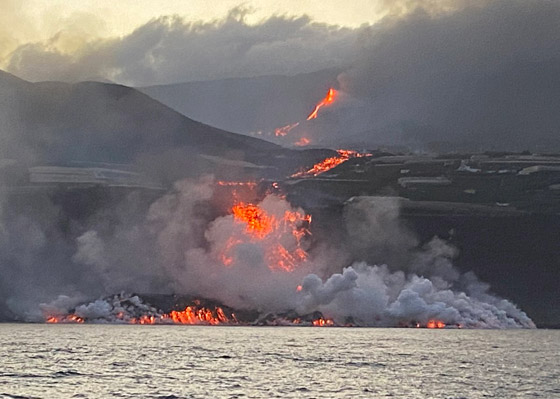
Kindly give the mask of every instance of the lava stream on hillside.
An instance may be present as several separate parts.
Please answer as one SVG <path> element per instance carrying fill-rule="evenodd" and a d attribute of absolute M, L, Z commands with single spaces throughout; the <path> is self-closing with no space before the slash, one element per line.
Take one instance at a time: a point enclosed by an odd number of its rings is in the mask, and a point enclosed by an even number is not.
<path fill-rule="evenodd" d="M 340 165 L 348 160 L 352 158 L 358 158 L 370 156 L 372 155 L 368 153 L 361 153 L 356 151 L 339 149 L 337 150 L 338 156 L 329 157 L 317 163 L 311 168 L 307 170 L 302 171 L 295 173 L 291 176 L 292 178 L 305 177 L 312 177 L 317 176 L 330 170 Z"/>

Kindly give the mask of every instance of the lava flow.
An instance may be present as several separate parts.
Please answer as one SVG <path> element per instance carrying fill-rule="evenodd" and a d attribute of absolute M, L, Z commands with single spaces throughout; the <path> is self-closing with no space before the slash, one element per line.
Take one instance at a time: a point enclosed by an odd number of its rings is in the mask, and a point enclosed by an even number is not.
<path fill-rule="evenodd" d="M 86 321 L 82 318 L 74 314 L 70 314 L 72 315 L 60 316 L 49 316 L 46 318 L 46 322 L 50 324 L 67 323 L 72 323 L 81 324 L 85 322 Z"/>
<path fill-rule="evenodd" d="M 257 206 L 252 204 L 239 203 L 233 206 L 232 211 L 235 220 L 239 221 L 246 224 L 246 229 L 247 233 L 257 238 L 263 238 L 270 234 L 275 227 L 276 220 L 271 216 L 269 215 L 263 210 Z"/>
<path fill-rule="evenodd" d="M 446 327 L 446 324 L 443 322 L 439 320 L 429 320 L 427 324 L 426 323 L 426 328 L 431 329 L 441 329 Z"/>
<path fill-rule="evenodd" d="M 211 325 L 228 324 L 226 325 L 239 324 L 233 313 L 228 317 L 221 307 L 215 307 L 213 310 L 208 308 L 195 306 L 192 306 L 188 306 L 182 311 L 178 311 L 174 310 L 168 313 L 160 314 L 147 314 L 136 317 L 120 312 L 112 316 L 115 322 L 146 325 L 163 324 L 205 325 Z M 48 316 L 45 321 L 50 324 L 56 324 L 60 323 L 67 324 L 81 324 L 86 322 L 86 319 L 75 314 L 70 314 L 63 316 Z"/>
<path fill-rule="evenodd" d="M 337 91 L 330 87 L 324 99 L 317 104 L 314 109 L 309 115 L 306 120 L 316 119 L 317 118 L 319 109 L 323 107 L 324 106 L 332 104 L 335 100 L 336 99 Z"/>
<path fill-rule="evenodd" d="M 303 249 L 302 242 L 304 238 L 310 234 L 308 228 L 312 217 L 298 210 L 284 210 L 280 215 L 276 215 L 272 212 L 266 211 L 262 205 L 258 206 L 250 203 L 239 202 L 232 207 L 231 212 L 235 223 L 245 226 L 241 234 L 235 234 L 228 239 L 220 256 L 222 263 L 227 266 L 231 266 L 234 261 L 235 246 L 248 242 L 260 244 L 263 248 L 264 256 L 268 266 L 272 270 L 292 272 L 299 263 L 307 259 L 307 252 Z M 269 201 L 279 200 L 277 196 L 270 196 Z"/>
<path fill-rule="evenodd" d="M 275 129 L 275 131 L 274 133 L 276 137 L 281 137 L 285 136 L 293 129 L 298 126 L 299 126 L 299 122 L 298 122 L 288 125 Z"/>
<path fill-rule="evenodd" d="M 311 140 L 305 137 L 303 137 L 298 140 L 298 141 L 293 144 L 298 147 L 303 147 L 309 145 L 311 142 Z"/>
<path fill-rule="evenodd" d="M 313 110 L 306 119 L 308 121 L 317 118 L 319 110 L 324 106 L 327 106 L 335 102 L 338 92 L 333 88 L 329 88 L 329 89 L 325 97 L 315 106 Z M 289 132 L 299 126 L 301 122 L 297 122 L 275 129 L 274 134 L 277 137 L 282 137 L 286 136 Z M 296 146 L 301 147 L 309 145 L 311 142 L 310 138 L 302 137 L 293 144 Z"/>
<path fill-rule="evenodd" d="M 330 326 L 334 326 L 334 322 L 332 319 L 328 319 L 320 318 L 312 321 L 312 326 L 317 327 L 323 327 Z"/>
<path fill-rule="evenodd" d="M 327 158 L 320 162 L 314 165 L 313 167 L 306 171 L 301 171 L 294 174 L 290 177 L 307 177 L 316 176 L 334 168 L 339 165 L 352 158 L 358 158 L 362 157 L 371 156 L 371 154 L 366 153 L 366 154 L 355 151 L 349 150 L 337 150 L 338 156 L 331 157 Z"/>

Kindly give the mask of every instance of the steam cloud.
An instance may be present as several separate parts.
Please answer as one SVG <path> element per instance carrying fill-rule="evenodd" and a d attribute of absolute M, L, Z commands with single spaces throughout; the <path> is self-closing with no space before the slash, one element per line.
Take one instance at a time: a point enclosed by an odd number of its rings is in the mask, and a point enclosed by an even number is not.
<path fill-rule="evenodd" d="M 208 70 L 208 65 L 226 66 L 228 76 L 300 72 L 344 63 L 355 58 L 354 41 L 361 34 L 361 55 L 339 79 L 355 117 L 339 116 L 336 109 L 317 121 L 334 122 L 335 130 L 323 129 L 328 139 L 339 140 L 339 131 L 357 131 L 357 140 L 372 142 L 416 142 L 451 141 L 503 147 L 555 142 L 558 125 L 558 68 L 560 35 L 558 2 L 504 0 L 444 14 L 415 11 L 364 30 L 343 29 L 312 23 L 308 18 L 273 17 L 256 26 L 245 25 L 241 12 L 215 24 L 188 24 L 178 19 L 155 20 L 122 39 L 92 43 L 79 54 L 68 55 L 44 44 L 25 45 L 14 52 L 8 69 L 31 80 L 53 79 L 76 80 L 100 76 L 122 82 L 140 84 L 221 77 L 224 71 Z M 211 181 L 180 181 L 174 191 L 155 201 L 145 215 L 133 195 L 85 220 L 60 220 L 60 210 L 43 196 L 15 204 L 0 191 L 0 317 L 16 315 L 27 320 L 41 320 L 40 302 L 48 303 L 43 309 L 68 309 L 82 301 L 122 291 L 134 292 L 189 293 L 217 299 L 232 306 L 270 311 L 295 309 L 302 313 L 318 310 L 342 323 L 349 318 L 362 325 L 394 325 L 437 318 L 451 324 L 481 327 L 534 326 L 528 317 L 509 302 L 491 295 L 488 287 L 471 274 L 461 275 L 451 264 L 456 251 L 437 237 L 419 250 L 417 238 L 398 223 L 398 205 L 389 200 L 351 202 L 346 209 L 345 242 L 338 247 L 315 242 L 308 259 L 293 273 L 272 272 L 265 263 L 263 245 L 252 242 L 236 243 L 233 267 L 224 268 L 217 256 L 229 237 L 222 233 L 237 229 L 231 216 L 216 216 L 210 203 L 213 193 Z M 80 307 L 80 315 L 104 315 L 111 311 L 102 301 Z M 273 215 L 292 208 L 286 201 L 271 197 L 263 204 Z M 289 237 L 279 237 L 287 247 L 294 246 Z"/>
<path fill-rule="evenodd" d="M 267 312 L 294 310 L 302 314 L 318 311 L 342 324 L 350 320 L 357 325 L 390 326 L 424 323 L 434 318 L 449 324 L 484 328 L 534 327 L 532 321 L 511 302 L 491 295 L 488 287 L 471 274 L 461 275 L 451 264 L 456 251 L 443 241 L 435 238 L 423 248 L 417 249 L 415 237 L 398 224 L 398 209 L 389 197 L 376 203 L 368 199 L 351 201 L 346 212 L 347 230 L 363 238 L 353 246 L 353 238 L 329 249 L 338 256 L 331 256 L 321 243 L 314 244 L 306 260 L 300 259 L 294 272 L 271 270 L 264 255 L 267 248 L 279 241 L 291 251 L 296 245 L 290 232 L 282 230 L 274 242 L 244 240 L 240 227 L 231 215 L 214 216 L 210 204 L 214 186 L 212 179 L 199 181 L 184 181 L 177 183 L 174 190 L 153 203 L 145 216 L 130 219 L 124 211 L 115 225 L 114 214 L 109 227 L 106 215 L 98 215 L 86 224 L 72 242 L 51 239 L 54 233 L 47 228 L 52 220 L 34 221 L 2 215 L 3 258 L 0 267 L 3 307 L 27 320 L 40 320 L 42 312 L 53 315 L 62 314 L 86 299 L 122 292 L 185 293 L 218 300 L 230 306 Z M 80 317 L 101 318 L 115 314 L 121 307 L 114 301 L 98 300 L 75 308 Z M 280 219 L 287 211 L 300 212 L 279 196 L 268 195 L 259 206 Z M 366 255 L 390 254 L 405 251 L 406 257 L 394 257 L 394 265 L 374 264 L 365 261 Z M 219 256 L 233 236 L 235 260 L 226 268 Z M 21 243 L 7 250 L 7 236 Z M 354 218 L 355 212 L 366 214 L 366 220 Z M 138 302 L 135 307 L 147 306 Z"/>

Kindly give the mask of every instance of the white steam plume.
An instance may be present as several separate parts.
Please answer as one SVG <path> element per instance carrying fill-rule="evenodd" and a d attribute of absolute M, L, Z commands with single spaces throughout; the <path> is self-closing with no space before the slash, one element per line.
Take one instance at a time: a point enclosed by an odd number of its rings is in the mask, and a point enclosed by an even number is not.
<path fill-rule="evenodd" d="M 77 251 L 72 259 L 79 264 L 94 266 L 90 271 L 111 277 L 106 293 L 149 286 L 143 280 L 159 280 L 164 290 L 218 300 L 231 307 L 257 310 L 262 313 L 296 310 L 301 316 L 317 311 L 341 324 L 348 323 L 366 326 L 397 326 L 424 325 L 434 319 L 450 325 L 474 328 L 492 328 L 535 327 L 529 317 L 510 302 L 492 295 L 487 284 L 479 282 L 472 273 L 462 274 L 451 264 L 457 250 L 437 237 L 418 250 L 418 239 L 400 223 L 398 202 L 390 198 L 372 200 L 367 198 L 349 202 L 345 212 L 348 234 L 353 243 L 331 248 L 333 252 L 347 254 L 336 257 L 325 256 L 325 246 L 316 244 L 309 251 L 309 257 L 295 258 L 292 273 L 270 265 L 270 251 L 280 244 L 290 253 L 307 249 L 309 242 L 298 243 L 289 227 L 302 227 L 302 220 L 289 226 L 278 223 L 278 231 L 258 237 L 247 232 L 247 224 L 231 215 L 211 217 L 201 210 L 211 201 L 213 181 L 184 181 L 176 185 L 176 190 L 161 198 L 152 205 L 146 219 L 133 226 L 126 226 L 127 234 L 118 229 L 110 235 L 104 236 L 91 231 L 79 237 Z M 303 210 L 293 208 L 284 198 L 269 194 L 257 205 L 270 217 L 280 220 L 287 214 L 304 214 Z M 148 242 L 156 243 L 151 248 L 156 253 L 149 268 L 124 262 L 118 255 L 122 252 L 129 253 Z M 104 305 L 102 301 L 76 308 L 77 316 L 96 319 L 104 313 L 113 314 L 115 306 Z M 379 253 L 395 261 L 393 265 L 384 265 Z M 404 256 L 394 256 L 393 252 L 404 252 Z M 231 259 L 225 265 L 224 253 Z M 108 280 L 97 276 L 95 280 L 100 282 Z M 368 257 L 376 262 L 364 261 Z"/>

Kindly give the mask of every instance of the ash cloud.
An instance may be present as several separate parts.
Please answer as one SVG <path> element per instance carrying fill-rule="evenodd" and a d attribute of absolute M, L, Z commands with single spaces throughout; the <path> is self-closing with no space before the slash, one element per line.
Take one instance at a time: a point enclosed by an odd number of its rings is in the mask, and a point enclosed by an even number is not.
<path fill-rule="evenodd" d="M 448 13 L 433 15 L 419 9 L 397 20 L 389 19 L 371 28 L 363 37 L 361 55 L 352 67 L 338 77 L 343 90 L 368 104 L 360 117 L 367 120 L 369 128 L 358 134 L 356 127 L 353 139 L 376 143 L 408 143 L 437 150 L 464 148 L 475 150 L 517 150 L 521 149 L 548 150 L 560 147 L 557 135 L 560 119 L 556 111 L 560 105 L 558 71 L 560 67 L 560 3 L 556 1 L 509 1 L 498 0 Z"/>
<path fill-rule="evenodd" d="M 224 19 L 211 22 L 188 22 L 177 16 L 164 17 L 150 21 L 124 37 L 113 39 L 95 39 L 85 42 L 75 52 L 62 51 L 57 44 L 64 36 L 55 36 L 47 42 L 30 43 L 20 46 L 11 54 L 7 67 L 8 71 L 29 81 L 58 80 L 64 81 L 101 80 L 106 79 L 123 84 L 139 86 L 233 77 L 238 77 L 273 74 L 290 74 L 308 72 L 328 67 L 345 65 L 354 55 L 358 31 L 353 29 L 313 22 L 309 17 L 272 16 L 254 25 L 248 24 L 244 19 L 249 10 L 239 7 L 230 11 Z"/>
<path fill-rule="evenodd" d="M 557 23 L 560 16 L 560 2 L 545 0 L 476 0 L 455 1 L 401 0 L 381 3 L 385 18 L 375 24 L 352 29 L 313 22 L 307 17 L 272 16 L 256 24 L 246 23 L 246 9 L 236 8 L 223 19 L 208 23 L 198 22 L 189 23 L 176 16 L 153 20 L 123 38 L 78 40 L 79 46 L 68 52 L 66 43 L 73 42 L 64 32 L 48 41 L 22 45 L 10 54 L 6 69 L 28 80 L 107 80 L 137 86 L 273 74 L 295 74 L 336 67 L 346 69 L 338 78 L 342 101 L 323 111 L 321 117 L 294 130 L 294 141 L 304 135 L 312 140 L 312 145 L 370 147 L 403 143 L 413 149 L 441 151 L 462 150 L 470 151 L 511 150 L 553 151 L 560 149 L 557 133 L 559 127 L 560 85 L 557 72 L 560 68 L 560 29 Z M 302 101 L 312 107 L 308 94 L 292 90 L 284 106 L 278 101 L 255 105 L 250 99 L 236 98 L 235 111 L 227 115 L 228 102 L 212 111 L 216 96 L 205 96 L 215 88 L 202 86 L 186 93 L 201 100 L 186 106 L 173 90 L 155 95 L 159 100 L 182 112 L 223 128 L 246 133 L 272 130 L 279 123 L 292 123 L 293 105 Z M 253 98 L 274 97 L 273 93 L 257 94 L 250 81 L 246 93 Z M 290 118 L 279 118 L 284 109 L 289 109 Z M 262 117 L 272 107 L 274 116 Z M 323 83 L 314 90 L 324 91 Z"/>

